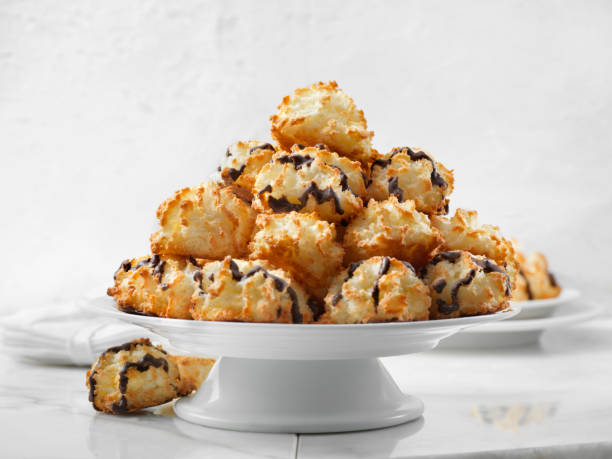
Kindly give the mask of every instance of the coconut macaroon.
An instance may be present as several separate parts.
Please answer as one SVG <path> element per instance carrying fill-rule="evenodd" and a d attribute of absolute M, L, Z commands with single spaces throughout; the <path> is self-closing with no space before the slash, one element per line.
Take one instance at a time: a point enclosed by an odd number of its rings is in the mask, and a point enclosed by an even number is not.
<path fill-rule="evenodd" d="M 508 274 L 491 260 L 485 257 L 473 255 L 465 251 L 448 251 L 437 254 L 423 269 L 423 278 L 431 290 L 432 302 L 430 314 L 431 319 L 451 318 L 493 313 L 507 307 L 510 296 L 510 280 Z"/>
<path fill-rule="evenodd" d="M 136 314 L 157 316 L 170 318 L 191 319 L 190 306 L 190 301 L 196 286 L 193 280 L 193 275 L 206 261 L 192 258 L 152 255 L 123 261 L 114 276 L 114 286 L 107 290 L 107 294 L 115 299 L 119 310 Z"/>
<path fill-rule="evenodd" d="M 367 260 L 353 263 L 335 278 L 325 299 L 325 312 L 320 321 L 324 323 L 364 323 L 398 321 L 428 320 L 431 301 L 428 288 L 418 277 L 410 264 L 390 257 L 373 257 Z"/>
<path fill-rule="evenodd" d="M 433 216 L 429 217 L 433 225 L 441 232 L 444 239 L 443 250 L 464 250 L 476 255 L 482 255 L 491 259 L 509 274 L 512 286 L 515 286 L 518 264 L 512 242 L 501 235 L 498 227 L 479 223 L 477 212 L 461 209 L 457 209 L 453 218 Z"/>
<path fill-rule="evenodd" d="M 330 282 L 340 269 L 343 261 L 344 251 L 341 246 L 336 240 L 336 231 L 334 225 L 317 218 L 316 214 L 305 214 L 293 212 L 285 214 L 258 214 L 256 222 L 256 229 L 250 245 L 250 259 L 267 259 L 271 265 L 282 268 L 307 289 L 308 293 L 321 300 L 325 297 Z"/>
<path fill-rule="evenodd" d="M 216 360 L 190 356 L 182 356 L 172 355 L 171 357 L 178 367 L 180 378 L 178 386 L 178 394 L 182 396 L 188 395 L 199 388 L 207 376 Z"/>
<path fill-rule="evenodd" d="M 157 214 L 162 229 L 151 235 L 151 248 L 153 253 L 191 256 L 212 259 L 221 259 L 227 255 L 241 256 L 246 254 L 256 215 L 248 203 L 236 195 L 231 187 L 223 187 L 218 184 L 211 182 L 180 190 L 160 205 Z"/>
<path fill-rule="evenodd" d="M 220 173 L 223 180 L 226 184 L 235 184 L 251 191 L 255 182 L 255 178 L 259 171 L 266 163 L 270 161 L 276 150 L 272 144 L 251 140 L 246 142 L 240 141 L 232 145 L 227 149 L 223 163 L 219 168 Z"/>
<path fill-rule="evenodd" d="M 363 208 L 362 196 L 365 192 L 364 182 L 359 163 L 340 157 L 335 153 L 313 147 L 309 147 L 298 151 L 277 153 L 272 160 L 262 168 L 256 179 L 254 190 L 256 197 L 253 202 L 253 207 L 257 212 L 274 213 L 285 213 L 293 211 L 304 213 L 316 212 L 321 218 L 333 223 L 341 222 L 346 223 Z"/>
<path fill-rule="evenodd" d="M 222 261 L 212 262 L 205 265 L 194 277 L 199 284 L 192 298 L 191 312 L 194 319 L 212 321 L 272 322 L 279 323 L 311 323 L 319 312 L 316 303 L 310 300 L 300 285 L 295 282 L 284 270 L 272 268 L 265 260 L 243 260 L 227 257 Z"/>
<path fill-rule="evenodd" d="M 87 373 L 86 383 L 89 390 L 89 399 L 96 410 L 114 414 L 126 413 L 165 403 L 177 397 L 180 377 L 177 365 L 163 349 L 153 346 L 149 340 L 143 338 L 120 346 L 112 347 L 98 357 L 97 361 Z"/>
<path fill-rule="evenodd" d="M 391 195 L 395 195 L 399 202 L 414 200 L 416 205 L 416 209 L 427 214 L 446 214 L 448 210 L 448 197 L 452 191 L 454 182 L 453 173 L 436 160 L 428 153 L 420 149 L 413 149 L 406 147 L 397 147 L 383 157 L 375 160 L 371 165 L 367 194 L 368 198 L 381 201 L 386 199 Z"/>
<path fill-rule="evenodd" d="M 518 301 L 533 300 L 555 298 L 561 293 L 562 288 L 558 284 L 554 275 L 548 269 L 548 262 L 545 256 L 538 252 L 533 252 L 527 255 L 517 251 L 517 255 L 520 265 L 515 288 L 512 293 L 512 299 Z"/>
<path fill-rule="evenodd" d="M 420 268 L 430 258 L 430 254 L 443 242 L 440 233 L 432 227 L 427 216 L 416 210 L 414 201 L 410 200 L 400 203 L 394 195 L 382 202 L 370 200 L 367 207 L 350 223 L 346 229 L 344 237 L 345 259 L 348 263 L 376 256 L 389 256 L 410 262 L 413 266 Z"/>
<path fill-rule="evenodd" d="M 373 149 L 371 141 L 374 133 L 367 130 L 367 124 L 363 112 L 357 109 L 353 100 L 339 88 L 335 80 L 328 83 L 318 82 L 307 88 L 300 88 L 295 90 L 292 95 L 284 97 L 278 108 L 278 112 L 270 118 L 272 123 L 271 134 L 286 150 L 295 144 L 302 144 L 312 146 L 318 143 L 323 143 L 329 146 L 335 152 L 366 164 L 376 158 L 377 152 Z"/>

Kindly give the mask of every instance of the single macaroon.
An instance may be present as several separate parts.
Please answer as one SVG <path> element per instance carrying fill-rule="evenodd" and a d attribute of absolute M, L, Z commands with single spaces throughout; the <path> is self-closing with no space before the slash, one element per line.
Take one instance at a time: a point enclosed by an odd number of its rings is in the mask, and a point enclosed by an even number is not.
<path fill-rule="evenodd" d="M 264 260 L 243 260 L 227 257 L 222 261 L 210 262 L 193 275 L 199 285 L 192 298 L 191 314 L 195 320 L 285 323 L 311 323 L 320 313 L 320 306 L 308 297 L 303 288 L 281 269 L 275 269 Z"/>
<path fill-rule="evenodd" d="M 250 245 L 250 258 L 268 260 L 272 266 L 280 267 L 306 288 L 309 294 L 320 300 L 324 299 L 332 279 L 342 267 L 344 252 L 341 245 L 337 240 L 335 225 L 319 219 L 314 213 L 306 214 L 294 212 L 284 214 L 258 214 L 256 222 L 256 229 Z"/>
<path fill-rule="evenodd" d="M 227 255 L 236 256 L 245 256 L 255 220 L 255 212 L 251 209 L 250 204 L 240 197 L 232 187 L 224 187 L 218 184 L 210 182 L 193 187 L 180 190 L 160 205 L 157 214 L 161 226 L 160 230 L 151 235 L 151 248 L 153 253 L 190 256 L 209 259 L 221 259 Z"/>
<path fill-rule="evenodd" d="M 226 184 L 235 184 L 249 191 L 252 191 L 256 176 L 262 167 L 271 160 L 276 150 L 272 144 L 253 140 L 245 142 L 240 141 L 228 147 L 222 165 L 218 168 L 223 180 Z"/>
<path fill-rule="evenodd" d="M 339 156 L 335 153 L 313 147 L 308 147 L 301 150 L 277 153 L 272 160 L 262 168 L 255 181 L 253 207 L 257 212 L 274 213 L 285 213 L 293 211 L 304 213 L 316 212 L 323 219 L 333 223 L 346 223 L 362 209 L 365 192 L 364 180 L 359 163 Z"/>
<path fill-rule="evenodd" d="M 325 299 L 325 313 L 321 319 L 321 323 L 353 324 L 398 321 L 416 321 L 428 319 L 431 300 L 428 288 L 416 274 L 414 268 L 407 262 L 388 257 L 379 256 L 353 263 L 335 278 Z"/>
<path fill-rule="evenodd" d="M 508 274 L 490 259 L 483 256 L 474 255 L 466 251 L 457 250 L 438 253 L 423 269 L 422 277 L 430 289 L 432 300 L 430 312 L 430 319 L 452 318 L 494 313 L 507 307 L 511 292 L 510 281 Z"/>
<path fill-rule="evenodd" d="M 178 367 L 180 378 L 178 389 L 178 394 L 182 396 L 190 395 L 194 391 L 198 389 L 206 378 L 215 362 L 215 359 L 210 359 L 191 356 L 173 355 L 171 357 Z"/>
<path fill-rule="evenodd" d="M 399 202 L 410 200 L 415 201 L 416 209 L 421 212 L 432 215 L 448 213 L 449 196 L 453 189 L 454 180 L 452 171 L 434 159 L 430 154 L 423 150 L 406 147 L 397 147 L 383 157 L 376 159 L 371 165 L 367 192 L 368 198 L 382 201 L 392 195 L 396 196 Z"/>
<path fill-rule="evenodd" d="M 431 224 L 440 231 L 444 239 L 444 243 L 441 249 L 445 251 L 460 250 L 468 251 L 475 255 L 481 255 L 491 259 L 506 271 L 510 277 L 512 288 L 514 288 L 518 271 L 518 263 L 512 242 L 501 235 L 498 227 L 479 223 L 477 212 L 461 209 L 457 209 L 454 216 L 450 218 L 446 217 L 430 216 Z"/>
<path fill-rule="evenodd" d="M 190 306 L 190 301 L 197 285 L 193 280 L 193 275 L 204 264 L 205 260 L 183 257 L 177 257 L 165 255 L 151 255 L 123 261 L 114 275 L 114 286 L 107 290 L 107 294 L 115 299 L 118 309 L 129 313 L 181 319 L 191 319 Z"/>
<path fill-rule="evenodd" d="M 108 413 L 119 414 L 137 411 L 141 409 L 166 403 L 178 396 L 178 389 L 180 382 L 180 376 L 178 367 L 171 357 L 160 347 L 153 346 L 148 339 L 143 338 L 118 346 L 110 348 L 99 356 L 97 360 L 87 373 L 86 383 L 89 390 L 89 399 L 96 410 Z"/>
<path fill-rule="evenodd" d="M 562 289 L 555 277 L 548 269 L 548 262 L 545 256 L 541 253 L 537 252 L 533 252 L 526 256 L 523 252 L 517 251 L 517 258 L 520 264 L 515 288 L 512 293 L 512 299 L 518 301 L 546 299 L 554 298 L 560 295 Z"/>
<path fill-rule="evenodd" d="M 363 111 L 357 109 L 353 100 L 339 88 L 335 80 L 328 83 L 318 82 L 307 88 L 297 88 L 292 95 L 285 96 L 278 108 L 278 112 L 269 118 L 272 123 L 271 132 L 272 136 L 283 147 L 288 150 L 293 144 L 302 144 L 310 147 L 322 142 L 341 155 L 366 164 L 376 158 L 377 153 L 372 146 L 373 131 L 368 131 Z"/>
<path fill-rule="evenodd" d="M 444 242 L 437 229 L 433 228 L 427 216 L 416 210 L 414 201 L 410 200 L 400 203 L 394 195 L 383 201 L 370 200 L 367 207 L 347 226 L 344 236 L 345 260 L 348 263 L 369 258 L 373 256 L 388 256 L 407 261 L 418 269 L 424 265 L 431 257 L 432 252 Z"/>

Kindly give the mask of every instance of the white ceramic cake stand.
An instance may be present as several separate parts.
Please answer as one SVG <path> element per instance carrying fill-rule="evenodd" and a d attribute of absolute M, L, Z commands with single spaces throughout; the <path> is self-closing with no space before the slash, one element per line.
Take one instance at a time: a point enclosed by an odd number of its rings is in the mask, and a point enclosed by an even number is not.
<path fill-rule="evenodd" d="M 352 431 L 392 426 L 420 418 L 424 409 L 423 403 L 416 397 L 402 393 L 377 357 L 416 353 L 433 349 L 439 341 L 469 326 L 497 321 L 511 317 L 520 312 L 518 307 L 491 315 L 432 321 L 357 325 L 312 325 L 193 321 L 132 315 L 118 311 L 111 298 L 100 298 L 90 303 L 97 312 L 144 327 L 168 339 L 172 345 L 196 355 L 219 357 L 203 385 L 194 396 L 181 399 L 175 406 L 176 415 L 187 421 L 205 426 L 236 430 L 271 432 L 306 433 Z"/>

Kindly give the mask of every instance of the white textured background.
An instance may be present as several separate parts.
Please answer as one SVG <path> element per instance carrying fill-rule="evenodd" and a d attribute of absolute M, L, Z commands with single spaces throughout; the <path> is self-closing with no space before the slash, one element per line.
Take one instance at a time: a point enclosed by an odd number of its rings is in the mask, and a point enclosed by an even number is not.
<path fill-rule="evenodd" d="M 90 292 L 108 285 L 121 259 L 146 253 L 156 205 L 176 189 L 205 180 L 228 144 L 240 139 L 268 139 L 268 119 L 282 97 L 294 88 L 319 80 L 336 79 L 365 112 L 381 152 L 398 145 L 421 146 L 454 170 L 457 184 L 450 205 L 479 209 L 482 221 L 500 225 L 504 233 L 523 239 L 525 246 L 545 251 L 562 282 L 583 288 L 589 297 L 604 300 L 612 291 L 612 184 L 612 1 L 473 1 L 383 2 L 337 1 L 214 2 L 196 1 L 0 1 L 0 176 L 2 261 L 0 265 L 0 311 Z"/>

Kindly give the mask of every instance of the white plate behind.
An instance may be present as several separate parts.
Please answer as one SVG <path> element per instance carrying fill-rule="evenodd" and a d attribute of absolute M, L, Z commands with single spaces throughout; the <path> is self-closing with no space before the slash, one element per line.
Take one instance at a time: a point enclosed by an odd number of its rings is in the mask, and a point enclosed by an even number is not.
<path fill-rule="evenodd" d="M 559 296 L 555 298 L 539 300 L 531 300 L 516 302 L 512 302 L 512 304 L 521 306 L 521 312 L 512 319 L 516 320 L 539 318 L 548 316 L 554 312 L 558 307 L 576 300 L 580 297 L 580 292 L 575 289 L 566 289 L 564 288 Z"/>
<path fill-rule="evenodd" d="M 523 345 L 537 342 L 544 331 L 554 328 L 567 327 L 589 320 L 597 316 L 601 311 L 600 307 L 593 305 L 581 303 L 563 305 L 557 308 L 553 315 L 547 317 L 521 320 L 510 320 L 503 323 L 486 324 L 476 329 L 463 330 L 443 341 L 440 346 L 445 349 L 456 348 L 491 348 Z"/>

